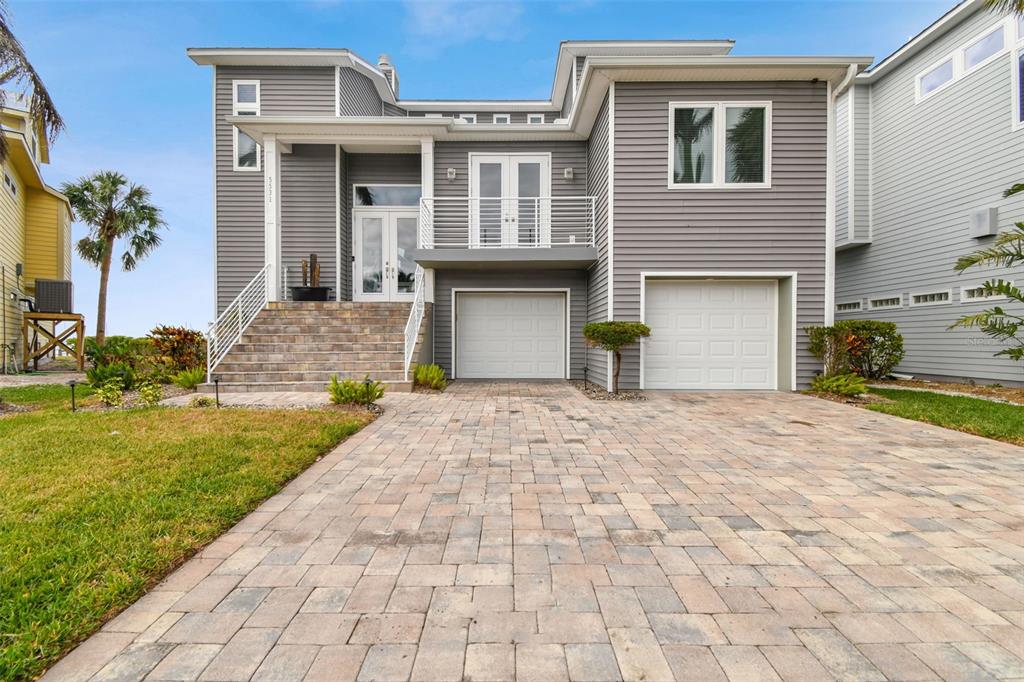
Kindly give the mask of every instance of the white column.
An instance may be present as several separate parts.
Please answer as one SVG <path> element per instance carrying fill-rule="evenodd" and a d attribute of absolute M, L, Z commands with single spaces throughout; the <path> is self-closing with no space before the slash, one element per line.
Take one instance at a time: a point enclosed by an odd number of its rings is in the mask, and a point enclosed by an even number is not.
<path fill-rule="evenodd" d="M 279 301 L 282 279 L 280 248 L 281 241 L 280 234 L 280 149 L 275 135 L 265 135 L 263 142 L 264 164 L 264 197 L 265 227 L 264 240 L 265 262 L 270 265 L 270 276 L 267 281 L 267 297 L 269 301 Z"/>
<path fill-rule="evenodd" d="M 434 198 L 434 138 L 421 138 L 421 196 L 427 198 Z M 434 303 L 434 271 L 426 268 L 424 280 L 424 301 Z"/>

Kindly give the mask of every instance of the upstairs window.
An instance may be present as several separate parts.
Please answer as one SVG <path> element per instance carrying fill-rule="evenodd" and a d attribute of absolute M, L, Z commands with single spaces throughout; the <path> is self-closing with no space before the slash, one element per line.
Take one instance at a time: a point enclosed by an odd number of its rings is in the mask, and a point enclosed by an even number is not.
<path fill-rule="evenodd" d="M 465 114 L 460 114 L 458 118 L 464 123 L 475 124 L 477 121 L 477 117 L 475 113 L 463 113 Z"/>
<path fill-rule="evenodd" d="M 770 186 L 770 151 L 771 109 L 770 103 L 719 102 L 715 103 L 670 103 L 669 188 L 725 188 L 730 187 L 765 188 Z"/>
<path fill-rule="evenodd" d="M 17 196 L 17 185 L 11 176 L 6 172 L 4 172 L 4 183 L 7 189 L 13 198 Z"/>
<path fill-rule="evenodd" d="M 528 114 L 527 119 L 527 124 L 544 124 L 544 114 Z"/>
<path fill-rule="evenodd" d="M 493 124 L 511 124 L 511 118 L 510 114 L 494 114 L 492 120 Z"/>
<path fill-rule="evenodd" d="M 868 304 L 870 310 L 879 310 L 901 308 L 903 303 L 902 294 L 893 294 L 895 295 L 885 296 L 878 298 L 869 299 Z"/>
<path fill-rule="evenodd" d="M 910 298 L 912 306 L 945 305 L 951 303 L 951 293 L 948 289 L 944 291 L 939 291 L 919 293 L 912 293 Z"/>
<path fill-rule="evenodd" d="M 1002 26 L 1001 26 L 970 44 L 964 50 L 964 63 L 965 71 L 968 71 L 975 67 L 980 65 L 1003 50 L 1004 46 L 1004 31 Z"/>
<path fill-rule="evenodd" d="M 925 97 L 953 81 L 954 75 L 954 65 L 953 58 L 951 57 L 933 67 L 918 77 L 918 96 L 922 98 Z"/>
<path fill-rule="evenodd" d="M 982 302 L 994 300 L 1002 300 L 1006 298 L 1003 294 L 996 292 L 988 293 L 983 283 L 975 285 L 962 287 L 960 291 L 960 299 L 961 303 L 965 303 Z M 1013 282 L 1007 282 L 1012 286 Z"/>
<path fill-rule="evenodd" d="M 232 112 L 234 116 L 260 116 L 260 81 L 245 81 L 237 80 L 232 82 L 233 97 Z M 233 164 L 234 170 L 247 171 L 260 171 L 260 147 L 250 136 L 235 127 L 233 131 Z"/>
<path fill-rule="evenodd" d="M 836 303 L 836 312 L 844 313 L 860 311 L 862 309 L 862 305 L 860 301 L 854 301 L 850 302 Z"/>

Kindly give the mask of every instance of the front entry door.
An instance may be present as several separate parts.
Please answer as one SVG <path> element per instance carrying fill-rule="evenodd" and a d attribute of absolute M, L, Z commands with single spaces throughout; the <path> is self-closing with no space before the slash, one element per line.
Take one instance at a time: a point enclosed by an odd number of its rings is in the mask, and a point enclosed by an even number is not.
<path fill-rule="evenodd" d="M 471 247 L 513 247 L 550 245 L 550 159 L 547 155 L 517 154 L 498 155 L 474 154 L 472 158 L 471 182 L 472 212 Z"/>
<path fill-rule="evenodd" d="M 412 256 L 417 244 L 417 212 L 413 210 L 379 209 L 361 209 L 353 212 L 354 265 L 353 282 L 353 301 L 412 301 L 414 292 L 416 264 Z"/>

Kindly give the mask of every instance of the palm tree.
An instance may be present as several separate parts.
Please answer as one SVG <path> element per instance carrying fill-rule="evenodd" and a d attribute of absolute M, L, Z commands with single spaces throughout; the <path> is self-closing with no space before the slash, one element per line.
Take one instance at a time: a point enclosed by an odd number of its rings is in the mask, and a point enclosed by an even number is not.
<path fill-rule="evenodd" d="M 30 93 L 30 102 L 29 111 L 32 119 L 40 127 L 42 135 L 51 143 L 64 128 L 64 123 L 43 83 L 42 79 L 28 60 L 23 47 L 13 33 L 5 0 L 0 0 L 0 109 L 4 106 L 6 95 L 3 88 L 9 85 Z M 6 158 L 8 149 L 6 139 L 0 135 L 0 161 Z"/>
<path fill-rule="evenodd" d="M 1024 0 L 985 0 L 984 5 L 989 9 L 998 12 L 1007 12 L 1017 14 L 1024 14 Z"/>
<path fill-rule="evenodd" d="M 96 327 L 96 342 L 100 345 L 104 344 L 107 292 L 112 257 L 117 241 L 124 242 L 125 249 L 121 256 L 122 270 L 133 271 L 139 261 L 155 249 L 162 241 L 157 231 L 164 226 L 160 209 L 150 203 L 150 191 L 143 186 L 132 184 L 119 172 L 102 171 L 73 183 L 65 183 L 61 190 L 68 198 L 78 220 L 90 226 L 89 234 L 78 241 L 76 248 L 81 258 L 100 268 L 100 281 Z"/>

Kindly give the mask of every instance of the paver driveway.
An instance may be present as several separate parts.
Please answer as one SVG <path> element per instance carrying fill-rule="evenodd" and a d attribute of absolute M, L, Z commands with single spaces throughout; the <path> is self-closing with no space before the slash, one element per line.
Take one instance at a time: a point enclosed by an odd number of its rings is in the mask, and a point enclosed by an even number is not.
<path fill-rule="evenodd" d="M 53 668 L 51 679 L 167 679 L 362 679 L 669 680 L 980 679 L 1024 677 L 1024 450 L 794 394 L 659 394 L 642 403 L 592 403 L 564 384 L 456 383 L 444 396 L 388 396 L 386 415 L 339 447 Z"/>

